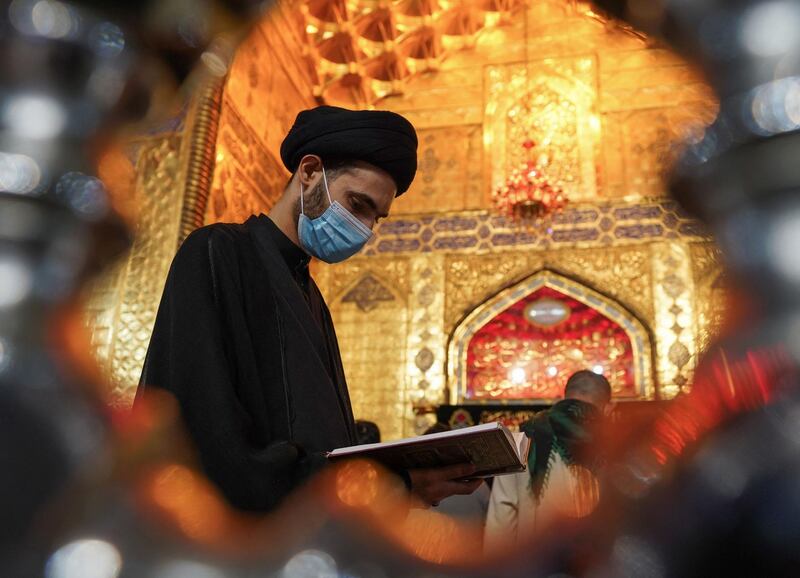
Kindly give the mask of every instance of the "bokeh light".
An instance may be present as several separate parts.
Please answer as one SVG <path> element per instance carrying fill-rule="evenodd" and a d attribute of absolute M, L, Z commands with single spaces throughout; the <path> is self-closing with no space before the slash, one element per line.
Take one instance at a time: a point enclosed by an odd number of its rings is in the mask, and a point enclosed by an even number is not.
<path fill-rule="evenodd" d="M 55 193 L 60 200 L 73 209 L 76 213 L 89 220 L 96 221 L 106 216 L 109 210 L 109 203 L 104 184 L 98 178 L 74 171 L 62 175 L 56 184 Z"/>
<path fill-rule="evenodd" d="M 40 168 L 36 161 L 27 155 L 17 154 L 0 153 L 0 192 L 5 192 L 19 194 L 27 194 L 35 191 L 40 185 L 42 176 Z"/>
<path fill-rule="evenodd" d="M 67 115 L 61 103 L 51 96 L 42 94 L 23 94 L 10 97 L 6 101 L 3 113 L 3 122 L 21 138 L 39 140 L 50 139 L 59 135 L 65 127 L 67 120 Z"/>
<path fill-rule="evenodd" d="M 798 33 L 800 26 L 800 7 L 795 2 L 785 1 L 764 2 L 757 4 L 748 10 L 741 22 L 740 35 L 742 44 L 752 53 L 758 56 L 765 57 L 779 56 L 795 48 L 800 40 Z"/>
<path fill-rule="evenodd" d="M 52 555 L 47 564 L 45 572 L 46 578 L 116 578 L 122 569 L 123 561 L 119 550 L 112 544 L 103 540 L 92 538 L 87 538 L 71 542 L 61 547 Z"/>
<path fill-rule="evenodd" d="M 767 238 L 767 247 L 768 255 L 775 268 L 795 282 L 800 282 L 800 252 L 798 248 L 800 244 L 800 207 L 782 214 L 769 232 Z"/>
<path fill-rule="evenodd" d="M 171 464 L 163 467 L 154 472 L 146 485 L 150 499 L 187 537 L 205 543 L 222 542 L 231 528 L 229 512 L 209 481 L 187 467 L 179 464 Z"/>
<path fill-rule="evenodd" d="M 54 39 L 61 39 L 73 36 L 79 33 L 81 23 L 80 19 L 70 5 L 53 0 L 14 0 L 9 7 L 9 17 L 15 28 L 23 34 L 41 36 Z"/>
<path fill-rule="evenodd" d="M 33 272 L 28 262 L 20 256 L 8 253 L 0 254 L 0 310 L 17 305 L 30 294 L 34 282 Z"/>
<path fill-rule="evenodd" d="M 342 464 L 336 472 L 336 493 L 340 501 L 351 507 L 365 507 L 370 505 L 377 499 L 379 487 L 378 481 L 379 473 L 376 467 L 370 462 L 360 461 L 349 461 Z"/>
<path fill-rule="evenodd" d="M 112 58 L 117 56 L 125 49 L 125 36 L 122 30 L 116 25 L 110 22 L 101 22 L 92 28 L 89 37 L 90 44 L 97 55 L 106 58 Z"/>
<path fill-rule="evenodd" d="M 171 560 L 156 567 L 149 578 L 226 578 L 226 573 L 220 569 L 200 562 L 188 560 Z"/>
<path fill-rule="evenodd" d="M 336 578 L 339 576 L 336 563 L 332 556 L 325 552 L 318 550 L 305 550 L 295 555 L 288 561 L 283 569 L 281 576 L 284 578 Z"/>
<path fill-rule="evenodd" d="M 748 125 L 755 123 L 754 129 L 756 133 L 766 135 L 777 134 L 794 130 L 800 127 L 800 78 L 793 77 L 776 80 L 759 87 L 752 93 L 750 111 L 753 119 L 745 118 Z"/>

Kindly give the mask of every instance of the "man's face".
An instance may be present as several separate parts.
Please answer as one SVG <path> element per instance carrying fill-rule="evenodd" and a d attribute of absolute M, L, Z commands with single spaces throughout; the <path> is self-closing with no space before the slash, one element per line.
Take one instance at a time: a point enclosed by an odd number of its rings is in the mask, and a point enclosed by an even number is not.
<path fill-rule="evenodd" d="M 396 193 L 396 185 L 388 173 L 367 163 L 359 163 L 355 166 L 337 170 L 334 174 L 327 173 L 328 187 L 332 201 L 337 201 L 371 230 L 382 219 L 387 217 Z M 319 217 L 329 206 L 328 199 L 324 186 L 321 170 L 316 179 L 304 196 L 304 214 L 311 219 Z M 299 198 L 295 208 L 297 219 L 300 213 Z"/>

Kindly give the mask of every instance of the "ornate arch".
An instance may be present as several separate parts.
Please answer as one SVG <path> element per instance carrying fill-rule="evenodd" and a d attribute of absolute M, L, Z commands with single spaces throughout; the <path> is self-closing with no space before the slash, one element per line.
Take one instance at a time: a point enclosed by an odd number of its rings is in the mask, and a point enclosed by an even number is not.
<path fill-rule="evenodd" d="M 549 270 L 545 269 L 498 293 L 477 307 L 460 322 L 451 335 L 448 346 L 447 377 L 451 404 L 480 403 L 466 399 L 467 381 L 467 350 L 472 337 L 492 319 L 529 295 L 544 287 L 556 290 L 597 311 L 621 327 L 630 340 L 633 357 L 633 372 L 637 399 L 653 399 L 656 394 L 652 368 L 652 346 L 649 332 L 639 319 L 619 303 L 579 282 Z M 543 400 L 526 400 L 532 402 Z"/>

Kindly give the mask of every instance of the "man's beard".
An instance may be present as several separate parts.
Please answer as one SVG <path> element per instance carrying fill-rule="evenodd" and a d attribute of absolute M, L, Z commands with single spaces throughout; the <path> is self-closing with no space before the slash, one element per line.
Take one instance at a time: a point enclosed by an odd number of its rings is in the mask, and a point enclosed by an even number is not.
<path fill-rule="evenodd" d="M 321 179 L 312 189 L 306 191 L 303 197 L 303 211 L 307 218 L 311 219 L 315 219 L 322 215 L 327 208 L 326 197 L 324 186 Z M 298 223 L 301 212 L 300 198 L 299 197 L 294 206 L 294 222 Z"/>

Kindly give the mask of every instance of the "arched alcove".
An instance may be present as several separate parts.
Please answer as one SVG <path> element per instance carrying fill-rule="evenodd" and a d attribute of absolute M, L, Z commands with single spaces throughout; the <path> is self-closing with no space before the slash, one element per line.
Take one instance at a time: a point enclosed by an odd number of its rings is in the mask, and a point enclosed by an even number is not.
<path fill-rule="evenodd" d="M 542 270 L 485 301 L 464 318 L 451 335 L 448 351 L 448 383 L 453 404 L 492 402 L 526 403 L 548 402 L 561 397 L 567 376 L 581 368 L 604 373 L 610 380 L 616 399 L 652 399 L 655 394 L 652 372 L 651 338 L 644 325 L 621 304 L 577 281 L 548 270 Z"/>

